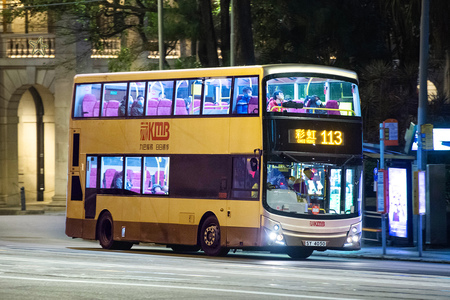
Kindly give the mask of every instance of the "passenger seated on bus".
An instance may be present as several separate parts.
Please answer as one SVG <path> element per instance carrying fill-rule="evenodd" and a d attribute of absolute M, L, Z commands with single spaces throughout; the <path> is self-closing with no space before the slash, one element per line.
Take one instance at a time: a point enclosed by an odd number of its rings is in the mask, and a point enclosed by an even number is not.
<path fill-rule="evenodd" d="M 115 172 L 113 179 L 111 183 L 111 187 L 109 188 L 116 189 L 122 189 L 123 181 L 123 172 L 117 172 L 116 170 L 116 174 Z"/>
<path fill-rule="evenodd" d="M 137 101 L 134 101 L 131 107 L 131 116 L 142 116 L 144 112 L 144 97 L 141 95 L 139 95 L 136 100 Z"/>
<path fill-rule="evenodd" d="M 239 100 L 238 98 L 237 106 L 236 111 L 237 109 L 237 114 L 247 114 L 248 112 L 248 106 L 252 96 L 252 88 L 248 86 L 247 86 L 243 88 L 243 94 L 241 98 Z"/>
<path fill-rule="evenodd" d="M 111 189 L 122 189 L 123 179 L 123 174 L 122 170 L 121 172 L 116 171 L 116 172 L 111 183 Z M 125 188 L 129 190 L 130 190 L 132 186 L 131 182 L 127 179 Z"/>
<path fill-rule="evenodd" d="M 162 185 L 156 184 L 152 186 L 151 193 L 154 194 L 166 194 L 164 190 L 162 189 L 164 188 L 160 186 Z"/>
<path fill-rule="evenodd" d="M 279 112 L 286 111 L 286 109 L 282 108 L 282 104 L 284 101 L 284 95 L 282 91 L 278 90 L 273 93 L 273 97 L 270 100 L 267 107 L 267 111 L 271 112 L 276 111 L 274 112 Z"/>
<path fill-rule="evenodd" d="M 306 107 L 319 108 L 323 108 L 324 106 L 321 101 L 319 97 L 317 95 L 313 95 L 311 96 L 306 96 L 305 103 L 306 101 Z M 307 110 L 307 112 L 315 114 L 325 114 L 328 113 L 324 110 Z"/>
<path fill-rule="evenodd" d="M 120 103 L 120 105 L 118 111 L 118 116 L 125 116 L 126 114 L 126 98 L 128 97 L 124 96 Z"/>

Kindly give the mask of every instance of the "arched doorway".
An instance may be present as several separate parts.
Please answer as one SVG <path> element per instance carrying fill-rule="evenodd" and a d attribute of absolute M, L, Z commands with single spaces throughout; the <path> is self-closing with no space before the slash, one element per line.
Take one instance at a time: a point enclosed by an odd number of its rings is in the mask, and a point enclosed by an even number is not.
<path fill-rule="evenodd" d="M 54 125 L 52 118 L 45 118 L 45 104 L 53 106 L 53 100 L 44 101 L 40 93 L 37 88 L 31 86 L 21 96 L 17 112 L 18 118 L 18 185 L 25 188 L 25 196 L 27 203 L 50 201 L 54 191 Z M 53 108 L 49 108 L 48 111 L 53 111 Z M 48 96 L 52 96 L 47 91 Z"/>

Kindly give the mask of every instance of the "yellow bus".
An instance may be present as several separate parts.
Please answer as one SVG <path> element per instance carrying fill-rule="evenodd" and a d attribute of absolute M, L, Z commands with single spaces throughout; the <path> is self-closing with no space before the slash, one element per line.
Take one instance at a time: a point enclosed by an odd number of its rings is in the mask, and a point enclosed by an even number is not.
<path fill-rule="evenodd" d="M 261 250 L 287 254 L 294 258 L 307 258 L 314 250 L 323 251 L 329 249 L 360 250 L 362 182 L 362 126 L 357 74 L 351 71 L 331 67 L 295 64 L 257 66 L 77 75 L 74 79 L 73 104 L 70 125 L 69 161 L 66 233 L 69 237 L 98 240 L 105 249 L 128 249 L 139 242 L 166 245 L 176 251 L 202 251 L 211 256 L 226 255 L 230 249 Z"/>

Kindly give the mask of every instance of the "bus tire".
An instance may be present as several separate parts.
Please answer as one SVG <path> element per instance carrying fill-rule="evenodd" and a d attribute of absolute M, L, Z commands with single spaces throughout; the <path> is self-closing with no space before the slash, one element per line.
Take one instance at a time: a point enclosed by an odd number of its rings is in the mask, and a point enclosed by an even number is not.
<path fill-rule="evenodd" d="M 215 216 L 209 216 L 203 223 L 201 228 L 200 235 L 200 242 L 201 248 L 205 253 L 206 255 L 211 256 L 225 256 L 229 252 L 229 248 L 221 247 L 221 235 L 219 222 Z"/>
<path fill-rule="evenodd" d="M 120 250 L 128 250 L 132 247 L 133 243 L 129 242 L 118 241 L 114 241 L 113 236 L 113 220 L 111 214 L 108 212 L 104 212 L 100 217 L 98 221 L 97 233 L 97 237 L 101 246 L 103 249 Z"/>
<path fill-rule="evenodd" d="M 303 247 L 292 247 L 288 249 L 286 253 L 292 258 L 295 259 L 305 259 L 309 257 L 313 252 L 313 249 L 311 249 Z"/>

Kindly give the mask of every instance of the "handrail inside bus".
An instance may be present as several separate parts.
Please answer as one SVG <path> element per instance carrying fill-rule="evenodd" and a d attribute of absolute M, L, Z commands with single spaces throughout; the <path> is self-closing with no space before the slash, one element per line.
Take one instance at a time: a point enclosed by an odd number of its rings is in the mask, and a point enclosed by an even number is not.
<path fill-rule="evenodd" d="M 311 77 L 308 82 L 307 88 L 306 91 L 306 95 L 309 95 L 309 91 L 310 83 L 312 82 L 313 78 L 314 77 Z"/>
<path fill-rule="evenodd" d="M 323 108 L 307 107 L 303 107 L 303 109 L 307 110 L 311 109 L 312 110 L 317 110 L 332 111 L 336 111 L 349 113 L 347 114 L 350 115 L 354 116 L 355 114 L 356 113 L 352 110 L 346 109 L 341 109 Z M 284 107 L 276 106 L 275 106 L 270 109 L 270 112 L 272 112 L 276 109 L 277 110 Z M 283 109 L 287 109 L 289 108 L 285 108 Z"/>

